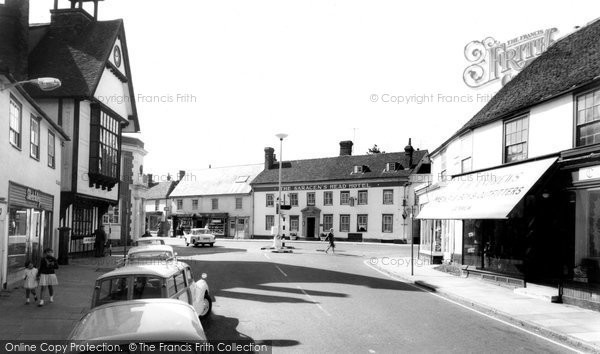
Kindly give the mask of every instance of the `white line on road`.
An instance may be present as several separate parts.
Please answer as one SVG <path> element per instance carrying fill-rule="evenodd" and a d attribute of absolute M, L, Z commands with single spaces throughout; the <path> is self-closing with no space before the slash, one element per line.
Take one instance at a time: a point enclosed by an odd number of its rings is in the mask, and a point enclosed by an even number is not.
<path fill-rule="evenodd" d="M 263 254 L 267 259 L 271 260 L 271 258 L 267 255 L 269 254 L 264 253 Z"/>
<path fill-rule="evenodd" d="M 304 295 L 308 297 L 310 301 L 318 307 L 322 312 L 331 317 L 332 315 L 327 311 L 317 302 L 303 289 L 299 286 L 296 287 L 304 294 Z"/>
<path fill-rule="evenodd" d="M 277 265 L 274 266 L 286 277 L 288 277 L 288 275 Z"/>
<path fill-rule="evenodd" d="M 486 317 L 504 324 L 529 334 L 574 352 L 579 353 L 584 353 L 580 351 L 561 343 L 545 337 L 541 335 L 520 327 L 500 319 L 484 313 L 468 306 L 462 304 L 430 291 L 425 290 L 421 287 L 417 285 L 408 282 L 400 278 L 387 273 L 380 270 L 371 265 L 368 260 L 363 263 L 372 269 L 390 278 L 408 285 L 423 291 L 429 294 L 469 310 Z"/>

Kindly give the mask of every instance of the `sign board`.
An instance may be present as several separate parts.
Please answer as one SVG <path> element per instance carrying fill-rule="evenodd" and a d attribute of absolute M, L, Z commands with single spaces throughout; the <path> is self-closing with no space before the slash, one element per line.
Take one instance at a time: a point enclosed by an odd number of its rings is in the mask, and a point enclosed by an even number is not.
<path fill-rule="evenodd" d="M 41 199 L 38 191 L 34 189 L 30 188 L 27 188 L 26 193 L 26 200 L 39 203 L 41 202 Z"/>
<path fill-rule="evenodd" d="M 91 244 L 95 242 L 95 237 L 84 237 L 82 242 L 85 244 Z"/>
<path fill-rule="evenodd" d="M 593 166 L 582 168 L 580 168 L 578 172 L 578 181 L 585 181 L 595 179 L 599 179 L 600 177 L 600 165 L 595 165 L 597 166 Z"/>

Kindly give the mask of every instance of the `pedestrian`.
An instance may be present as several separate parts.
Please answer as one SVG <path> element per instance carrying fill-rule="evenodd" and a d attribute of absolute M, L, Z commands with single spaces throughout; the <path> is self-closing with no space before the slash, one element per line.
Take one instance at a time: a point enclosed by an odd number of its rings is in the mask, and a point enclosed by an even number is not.
<path fill-rule="evenodd" d="M 326 238 L 326 239 L 329 243 L 329 245 L 325 252 L 327 254 L 330 248 L 332 251 L 332 253 L 335 253 L 334 234 L 333 232 L 334 230 L 335 229 L 331 228 Z"/>
<path fill-rule="evenodd" d="M 104 250 L 106 242 L 106 237 L 107 239 L 106 233 L 102 224 L 100 224 L 94 234 L 95 234 L 95 257 L 104 257 Z"/>
<path fill-rule="evenodd" d="M 37 302 L 37 298 L 36 289 L 38 285 L 37 277 L 38 273 L 38 269 L 34 267 L 33 262 L 28 260 L 25 265 L 26 269 L 25 270 L 24 285 L 26 297 L 26 305 L 30 305 L 30 294 L 34 295 L 34 303 Z"/>
<path fill-rule="evenodd" d="M 49 301 L 52 303 L 53 302 L 54 288 L 53 287 L 58 285 L 58 281 L 55 272 L 56 269 L 58 269 L 58 264 L 57 260 L 53 255 L 53 250 L 50 248 L 45 248 L 44 251 L 44 256 L 41 261 L 40 268 L 38 274 L 40 289 L 40 300 L 38 306 L 40 307 L 44 305 L 44 292 L 46 287 L 48 287 L 50 297 Z"/>

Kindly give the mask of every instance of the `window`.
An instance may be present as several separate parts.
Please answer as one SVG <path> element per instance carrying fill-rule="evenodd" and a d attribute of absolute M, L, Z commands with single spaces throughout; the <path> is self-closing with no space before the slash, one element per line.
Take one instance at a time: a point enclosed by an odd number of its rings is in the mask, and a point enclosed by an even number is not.
<path fill-rule="evenodd" d="M 238 209 L 242 209 L 243 207 L 243 199 L 240 197 L 236 197 L 235 202 L 235 208 Z"/>
<path fill-rule="evenodd" d="M 176 291 L 178 292 L 184 290 L 186 287 L 185 283 L 185 279 L 184 272 L 179 272 L 173 276 L 175 283 Z"/>
<path fill-rule="evenodd" d="M 212 210 L 217 210 L 219 207 L 218 200 L 217 198 L 213 198 L 211 201 L 212 206 Z"/>
<path fill-rule="evenodd" d="M 181 199 L 177 199 L 176 203 L 177 209 L 178 210 L 182 210 L 183 208 L 183 200 Z"/>
<path fill-rule="evenodd" d="M 592 145 L 590 144 L 600 143 L 600 89 L 595 89 L 597 90 L 578 96 L 576 104 L 577 108 L 576 127 L 576 145 L 579 146 Z"/>
<path fill-rule="evenodd" d="M 392 233 L 393 231 L 393 215 L 391 214 L 383 214 L 382 219 L 382 232 L 387 233 Z"/>
<path fill-rule="evenodd" d="M 40 153 L 40 124 L 39 120 L 35 117 L 31 115 L 30 122 L 30 156 L 35 159 L 39 161 Z"/>
<path fill-rule="evenodd" d="M 363 173 L 364 171 L 364 166 L 358 165 L 356 165 L 355 167 L 354 165 L 353 172 L 351 173 L 356 174 Z"/>
<path fill-rule="evenodd" d="M 250 177 L 246 175 L 244 176 L 238 176 L 235 182 L 236 183 L 243 183 L 247 182 L 247 181 L 249 178 Z"/>
<path fill-rule="evenodd" d="M 145 276 L 134 276 L 133 291 L 133 299 L 162 298 L 162 278 L 151 277 Z"/>
<path fill-rule="evenodd" d="M 119 224 L 119 208 L 114 206 L 112 215 L 111 215 L 108 213 L 104 214 L 103 217 L 103 224 Z"/>
<path fill-rule="evenodd" d="M 323 217 L 323 231 L 325 232 L 329 232 L 330 229 L 333 228 L 333 215 L 331 214 L 324 214 Z"/>
<path fill-rule="evenodd" d="M 266 206 L 269 207 L 273 207 L 274 205 L 274 195 L 272 194 L 266 194 Z"/>
<path fill-rule="evenodd" d="M 383 204 L 387 205 L 391 205 L 394 204 L 393 201 L 393 190 L 383 190 Z"/>
<path fill-rule="evenodd" d="M 349 232 L 350 230 L 350 215 L 340 215 L 340 232 Z"/>
<path fill-rule="evenodd" d="M 97 305 L 119 301 L 124 301 L 128 300 L 128 280 L 125 276 L 120 278 L 112 278 L 103 280 L 100 287 L 97 299 Z"/>
<path fill-rule="evenodd" d="M 292 206 L 297 206 L 299 205 L 298 200 L 298 194 L 296 193 L 291 193 L 289 194 L 290 204 Z"/>
<path fill-rule="evenodd" d="M 469 158 L 463 159 L 461 162 L 461 173 L 466 173 L 471 171 L 472 169 L 472 159 L 470 156 Z"/>
<path fill-rule="evenodd" d="M 333 192 L 331 191 L 325 191 L 324 194 L 324 205 L 333 205 Z"/>
<path fill-rule="evenodd" d="M 121 127 L 119 122 L 108 114 L 101 110 L 98 105 L 93 105 L 91 111 L 90 150 L 90 184 L 94 184 L 111 189 L 119 180 L 120 175 L 119 171 L 120 167 L 120 141 Z"/>
<path fill-rule="evenodd" d="M 296 216 L 290 216 L 290 232 L 298 232 L 299 230 L 299 216 L 295 215 Z"/>
<path fill-rule="evenodd" d="M 358 192 L 358 205 L 367 205 L 368 201 L 368 191 L 364 190 L 362 190 Z"/>
<path fill-rule="evenodd" d="M 348 191 L 341 191 L 340 194 L 340 205 L 349 205 L 350 203 L 350 192 Z"/>
<path fill-rule="evenodd" d="M 367 231 L 368 219 L 368 215 L 357 215 L 357 231 L 360 232 L 365 232 Z"/>
<path fill-rule="evenodd" d="M 55 168 L 56 159 L 55 158 L 55 135 L 51 132 L 49 130 L 48 135 L 48 166 L 52 168 Z"/>
<path fill-rule="evenodd" d="M 21 148 L 21 137 L 22 115 L 22 105 L 11 96 L 9 111 L 9 140 L 12 145 L 18 148 Z"/>
<path fill-rule="evenodd" d="M 442 151 L 440 154 L 440 161 L 441 159 L 440 166 L 440 174 L 439 176 L 440 182 L 445 182 L 447 178 L 447 164 L 446 151 Z"/>
<path fill-rule="evenodd" d="M 274 225 L 274 215 L 266 215 L 265 222 L 265 229 L 269 232 Z"/>
<path fill-rule="evenodd" d="M 505 151 L 504 162 L 507 163 L 526 159 L 528 155 L 528 148 L 527 144 L 528 136 L 528 117 L 519 118 L 504 123 L 505 139 L 504 143 L 505 147 Z"/>
<path fill-rule="evenodd" d="M 198 199 L 193 199 L 192 202 L 192 210 L 198 210 L 198 207 L 199 203 Z"/>
<path fill-rule="evenodd" d="M 160 206 L 160 202 L 159 200 L 155 200 L 155 211 L 159 211 Z"/>
<path fill-rule="evenodd" d="M 398 164 L 395 162 L 388 162 L 387 164 L 386 162 L 385 172 L 389 172 L 396 171 L 398 168 Z"/>
<path fill-rule="evenodd" d="M 313 192 L 308 192 L 307 195 L 307 206 L 315 206 L 315 201 L 316 203 L 315 197 L 315 193 Z"/>

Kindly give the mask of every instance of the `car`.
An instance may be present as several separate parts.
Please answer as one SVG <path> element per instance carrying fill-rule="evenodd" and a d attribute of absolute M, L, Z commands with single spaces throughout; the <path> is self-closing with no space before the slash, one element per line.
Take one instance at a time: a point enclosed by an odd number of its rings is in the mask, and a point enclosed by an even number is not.
<path fill-rule="evenodd" d="M 164 239 L 160 237 L 141 237 L 134 241 L 134 246 L 153 245 L 164 245 L 165 243 Z"/>
<path fill-rule="evenodd" d="M 209 245 L 213 248 L 215 241 L 215 235 L 212 234 L 208 228 L 194 228 L 185 236 L 186 240 L 186 246 L 189 246 L 191 244 L 194 246 L 203 245 Z"/>
<path fill-rule="evenodd" d="M 168 343 L 189 344 L 191 350 L 186 352 L 202 352 L 196 344 L 206 343 L 207 339 L 202 325 L 194 308 L 188 304 L 178 300 L 168 299 L 142 299 L 109 303 L 91 309 L 77 322 L 69 337 L 70 341 L 82 347 L 82 349 L 73 348 L 78 352 L 87 352 L 84 344 L 107 343 L 118 347 L 110 351 L 137 352 L 134 348 L 130 347 L 131 343 L 143 342 L 149 344 Z"/>
<path fill-rule="evenodd" d="M 208 318 L 212 310 L 212 304 L 213 300 L 210 294 L 208 285 L 206 281 L 207 276 L 203 273 L 200 280 L 194 281 L 190 266 L 182 262 L 174 261 L 162 264 L 138 263 L 129 263 L 122 267 L 99 276 L 96 281 L 92 297 L 91 308 L 115 302 L 142 299 L 167 298 L 178 299 L 191 305 L 203 320 Z"/>
<path fill-rule="evenodd" d="M 133 247 L 129 249 L 125 259 L 125 264 L 145 262 L 148 263 L 163 264 L 167 262 L 176 261 L 177 253 L 173 250 L 172 246 L 166 245 L 147 245 L 145 246 L 141 246 Z"/>

